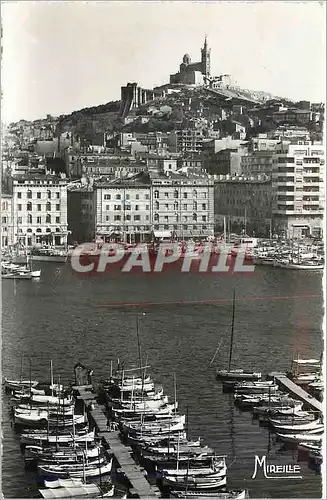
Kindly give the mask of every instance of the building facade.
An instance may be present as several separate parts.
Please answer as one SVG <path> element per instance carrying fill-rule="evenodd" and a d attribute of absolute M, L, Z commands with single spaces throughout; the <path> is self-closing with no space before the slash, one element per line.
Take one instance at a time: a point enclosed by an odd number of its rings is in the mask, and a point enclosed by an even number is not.
<path fill-rule="evenodd" d="M 324 183 L 323 183 L 325 171 L 324 146 L 320 144 L 293 144 L 281 143 L 280 147 L 273 156 L 273 166 L 272 187 L 276 194 L 273 210 L 274 223 L 284 235 L 288 237 L 309 235 L 320 236 L 322 231 L 324 205 L 325 203 Z"/>
<path fill-rule="evenodd" d="M 13 216 L 13 199 L 12 195 L 2 193 L 1 196 L 1 249 L 7 248 L 13 245 L 15 241 L 14 235 Z"/>
<path fill-rule="evenodd" d="M 151 194 L 152 220 L 154 231 L 169 231 L 174 236 L 178 238 L 204 238 L 213 236 L 214 232 L 214 186 L 213 181 L 206 175 L 193 175 L 185 176 L 178 174 L 173 174 L 170 176 L 158 175 L 152 177 Z"/>
<path fill-rule="evenodd" d="M 202 130 L 198 128 L 193 128 L 189 129 L 183 129 L 175 131 L 176 139 L 176 149 L 178 153 L 187 154 L 194 153 L 198 154 L 202 151 L 203 143 L 204 136 Z"/>
<path fill-rule="evenodd" d="M 67 237 L 68 233 L 67 222 L 67 181 L 64 175 L 60 177 L 54 175 L 38 173 L 40 174 L 30 174 L 20 175 L 13 178 L 13 227 L 15 243 L 18 242 L 28 247 L 42 244 L 62 246 L 67 245 Z"/>
<path fill-rule="evenodd" d="M 226 228 L 229 232 L 241 233 L 264 237 L 271 237 L 274 231 L 272 217 L 272 213 L 273 193 L 271 187 L 271 180 L 263 176 L 258 176 L 251 179 L 241 177 L 221 176 L 215 183 L 215 223 L 218 230 L 222 231 L 225 218 Z"/>
<path fill-rule="evenodd" d="M 240 169 L 242 175 L 247 176 L 256 176 L 264 174 L 271 176 L 272 174 L 272 168 L 273 156 L 274 152 L 269 150 L 257 150 L 242 156 L 241 161 Z"/>
<path fill-rule="evenodd" d="M 213 236 L 214 224 L 214 215 L 213 182 L 206 175 L 200 176 L 183 175 L 172 172 L 168 168 L 165 172 L 154 171 L 136 175 L 132 178 L 118 179 L 114 181 L 108 181 L 104 179 L 94 182 L 92 186 L 79 186 L 69 189 L 68 195 L 69 217 L 69 229 L 72 233 L 71 237 L 72 241 L 115 240 L 121 240 L 129 243 L 150 241 L 152 237 L 162 233 L 168 234 L 172 237 L 181 238 L 205 237 Z"/>

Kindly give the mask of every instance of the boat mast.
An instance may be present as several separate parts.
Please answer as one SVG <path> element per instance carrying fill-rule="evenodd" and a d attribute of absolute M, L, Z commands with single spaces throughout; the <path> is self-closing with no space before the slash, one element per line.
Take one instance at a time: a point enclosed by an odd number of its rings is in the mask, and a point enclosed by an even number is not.
<path fill-rule="evenodd" d="M 175 372 L 173 376 L 174 384 L 174 412 L 176 413 L 177 397 L 177 387 L 176 378 L 176 374 Z"/>
<path fill-rule="evenodd" d="M 24 358 L 24 354 L 22 354 L 21 358 L 21 362 L 20 377 L 20 381 L 22 384 L 23 376 L 23 368 Z"/>
<path fill-rule="evenodd" d="M 51 359 L 50 362 L 50 376 L 51 392 L 52 397 L 54 395 L 53 384 L 54 386 L 53 375 L 53 363 Z M 59 390 L 60 392 L 60 387 L 58 388 Z"/>
<path fill-rule="evenodd" d="M 29 380 L 30 396 L 30 410 L 32 407 L 32 361 L 30 357 L 29 362 L 29 374 L 30 382 Z"/>
<path fill-rule="evenodd" d="M 186 477 L 185 493 L 189 492 L 188 491 L 189 481 L 189 476 L 190 460 L 190 452 L 188 452 L 187 466 Z"/>
<path fill-rule="evenodd" d="M 233 301 L 232 316 L 231 335 L 230 350 L 229 357 L 229 361 L 228 370 L 229 372 L 231 368 L 232 354 L 233 349 L 234 331 L 235 311 L 235 291 L 234 289 L 233 296 Z"/>

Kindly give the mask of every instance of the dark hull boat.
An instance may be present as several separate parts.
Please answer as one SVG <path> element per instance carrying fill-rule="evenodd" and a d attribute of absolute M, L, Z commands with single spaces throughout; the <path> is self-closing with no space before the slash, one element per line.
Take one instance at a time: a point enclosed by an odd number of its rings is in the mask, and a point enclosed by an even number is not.
<path fill-rule="evenodd" d="M 238 369 L 231 369 L 233 348 L 234 334 L 235 312 L 235 292 L 234 290 L 233 299 L 232 317 L 231 332 L 230 345 L 229 360 L 228 369 L 217 370 L 216 374 L 216 378 L 225 381 L 231 381 L 231 383 L 239 381 L 250 381 L 254 380 L 257 381 L 261 379 L 261 372 L 253 372 L 248 370 Z"/>
<path fill-rule="evenodd" d="M 227 385 L 229 385 L 233 386 L 233 382 L 241 381 L 246 380 L 260 380 L 261 378 L 261 373 L 259 372 L 255 372 L 245 371 L 241 369 L 239 370 L 217 370 L 216 375 L 217 379 L 221 379 L 225 381 L 229 381 L 232 383 Z"/>

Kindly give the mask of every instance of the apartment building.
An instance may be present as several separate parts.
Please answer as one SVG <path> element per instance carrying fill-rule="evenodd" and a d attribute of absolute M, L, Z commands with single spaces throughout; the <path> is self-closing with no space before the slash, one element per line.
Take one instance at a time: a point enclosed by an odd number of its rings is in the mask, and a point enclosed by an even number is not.
<path fill-rule="evenodd" d="M 13 216 L 13 199 L 12 195 L 3 193 L 1 195 L 1 249 L 4 249 L 14 244 L 14 237 Z"/>
<path fill-rule="evenodd" d="M 109 182 L 104 179 L 94 183 L 94 230 L 96 237 L 104 240 L 116 237 L 128 242 L 140 242 L 144 241 L 150 237 L 152 229 L 151 222 L 151 195 L 150 180 L 147 174 L 141 173 L 131 178 L 119 179 Z"/>
<path fill-rule="evenodd" d="M 273 206 L 273 214 L 275 225 L 279 227 L 279 231 L 289 237 L 298 237 L 306 235 L 320 235 L 322 230 L 325 197 L 323 180 L 325 171 L 324 146 L 320 144 L 313 144 L 308 141 L 296 144 L 281 143 L 279 148 L 273 156 L 273 166 L 272 187 L 276 194 Z"/>
<path fill-rule="evenodd" d="M 157 171 L 139 174 L 132 177 L 113 180 L 101 179 L 88 186 L 79 186 L 69 189 L 68 195 L 69 217 L 69 229 L 72 233 L 72 241 L 114 240 L 116 239 L 128 242 L 138 242 L 149 241 L 153 236 L 158 237 L 163 234 L 178 238 L 207 237 L 213 235 L 214 221 L 213 181 L 206 176 L 187 176 L 168 171 Z"/>
<path fill-rule="evenodd" d="M 202 150 L 203 140 L 204 138 L 202 130 L 198 128 L 192 128 L 190 129 L 183 129 L 175 131 L 176 139 L 176 148 L 177 152 L 184 153 L 200 153 Z"/>
<path fill-rule="evenodd" d="M 242 175 L 249 176 L 256 176 L 264 174 L 272 176 L 272 159 L 274 154 L 274 150 L 262 150 L 257 150 L 244 155 L 241 158 L 240 170 Z"/>
<path fill-rule="evenodd" d="M 185 175 L 174 173 L 167 175 L 153 173 L 151 176 L 151 211 L 153 228 L 154 232 L 169 232 L 176 237 L 180 238 L 205 237 L 213 236 L 214 230 L 214 186 L 213 181 L 206 175 Z"/>
<path fill-rule="evenodd" d="M 237 176 L 233 177 L 229 175 L 225 176 L 221 175 L 215 182 L 214 192 L 215 198 L 215 222 L 217 229 L 221 231 L 223 229 L 224 221 L 229 232 L 245 233 L 263 237 L 269 237 L 273 235 L 274 230 L 272 218 L 272 211 L 273 195 L 270 177 L 262 175 L 249 177 Z"/>
<path fill-rule="evenodd" d="M 27 246 L 33 246 L 39 244 L 58 245 L 66 245 L 68 232 L 67 227 L 67 181 L 64 173 L 60 177 L 51 174 L 41 173 L 27 173 L 23 175 L 18 175 L 13 178 L 13 227 L 15 243 L 19 242 Z"/>

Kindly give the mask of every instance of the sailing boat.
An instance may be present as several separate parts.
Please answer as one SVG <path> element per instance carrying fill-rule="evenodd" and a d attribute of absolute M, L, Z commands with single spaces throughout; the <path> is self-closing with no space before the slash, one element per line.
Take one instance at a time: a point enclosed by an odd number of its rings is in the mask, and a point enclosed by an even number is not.
<path fill-rule="evenodd" d="M 232 318 L 231 333 L 230 346 L 228 370 L 218 370 L 216 374 L 216 379 L 222 379 L 227 381 L 252 380 L 257 380 L 261 379 L 261 373 L 259 372 L 243 371 L 245 370 L 239 369 L 231 370 L 232 359 L 234 336 L 235 310 L 235 291 L 234 289 L 233 297 Z"/>

